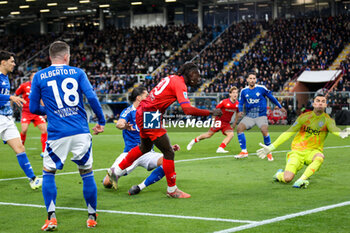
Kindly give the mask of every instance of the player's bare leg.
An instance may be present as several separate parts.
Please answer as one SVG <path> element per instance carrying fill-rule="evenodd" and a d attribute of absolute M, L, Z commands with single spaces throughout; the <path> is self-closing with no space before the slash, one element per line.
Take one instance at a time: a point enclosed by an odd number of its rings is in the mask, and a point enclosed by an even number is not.
<path fill-rule="evenodd" d="M 234 135 L 233 130 L 226 130 L 224 133 L 226 136 L 219 147 L 218 148 L 216 152 L 217 153 L 227 153 L 230 151 L 225 150 L 225 148 L 232 139 Z"/>
<path fill-rule="evenodd" d="M 248 154 L 246 146 L 246 139 L 244 133 L 244 132 L 246 129 L 246 125 L 241 122 L 237 127 L 237 135 L 240 147 L 241 147 L 241 151 L 239 155 L 233 156 L 237 159 L 245 158 L 248 157 Z"/>
<path fill-rule="evenodd" d="M 26 136 L 29 124 L 27 123 L 21 123 L 21 133 L 20 133 L 22 144 L 24 145 L 26 140 Z"/>
<path fill-rule="evenodd" d="M 206 139 L 211 137 L 216 133 L 210 130 L 207 132 L 202 134 L 194 139 L 193 138 L 187 146 L 187 150 L 191 150 L 191 149 L 195 143 L 199 142 L 201 140 Z"/>
<path fill-rule="evenodd" d="M 37 125 L 37 126 L 41 133 L 41 140 L 42 148 L 40 156 L 43 157 L 44 152 L 45 150 L 47 138 L 47 128 L 46 123 L 44 123 Z"/>
<path fill-rule="evenodd" d="M 264 140 L 264 144 L 268 146 L 269 145 L 271 144 L 271 140 L 268 132 L 268 125 L 262 125 L 260 129 L 263 135 Z M 271 156 L 273 155 L 271 153 L 267 155 L 268 161 L 272 161 L 275 159 Z"/>
<path fill-rule="evenodd" d="M 177 188 L 176 183 L 176 177 L 174 160 L 175 154 L 170 142 L 170 140 L 167 134 L 164 134 L 164 135 L 158 138 L 154 141 L 155 146 L 162 152 L 164 157 L 163 160 L 163 168 L 167 181 L 168 186 L 167 191 L 167 193 L 168 197 L 179 198 L 188 198 L 192 196 L 184 192 Z"/>

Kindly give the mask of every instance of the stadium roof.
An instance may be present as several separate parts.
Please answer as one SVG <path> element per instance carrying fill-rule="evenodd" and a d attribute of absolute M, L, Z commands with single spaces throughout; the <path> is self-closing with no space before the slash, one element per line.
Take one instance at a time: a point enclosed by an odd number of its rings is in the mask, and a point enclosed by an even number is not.
<path fill-rule="evenodd" d="M 142 11 L 145 13 L 151 13 L 155 11 L 155 9 L 160 9 L 164 6 L 170 5 L 175 7 L 188 6 L 197 7 L 198 0 L 177 0 L 174 2 L 166 2 L 167 0 L 0 0 L 0 20 L 20 19 L 33 18 L 33 17 L 40 18 L 41 14 L 48 18 L 57 17 L 61 17 L 65 15 L 79 15 L 96 14 L 98 9 L 103 9 L 107 12 L 123 12 L 127 13 L 131 8 L 136 11 Z M 203 4 L 209 4 L 214 2 L 214 0 L 202 0 Z M 132 5 L 133 2 L 142 2 L 142 5 Z"/>
<path fill-rule="evenodd" d="M 342 71 L 340 70 L 323 70 L 321 71 L 305 71 L 298 77 L 297 81 L 301 82 L 314 83 L 318 83 L 325 82 L 334 81 Z"/>

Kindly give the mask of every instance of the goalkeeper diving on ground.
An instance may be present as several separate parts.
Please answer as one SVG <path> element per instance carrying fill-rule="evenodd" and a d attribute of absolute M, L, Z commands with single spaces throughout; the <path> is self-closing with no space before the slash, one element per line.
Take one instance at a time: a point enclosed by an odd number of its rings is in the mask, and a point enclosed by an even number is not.
<path fill-rule="evenodd" d="M 309 177 L 319 170 L 325 158 L 323 152 L 324 142 L 329 132 L 342 138 L 348 137 L 350 133 L 350 127 L 342 131 L 336 125 L 334 120 L 324 111 L 327 106 L 327 97 L 322 93 L 316 93 L 313 103 L 314 110 L 300 115 L 292 126 L 278 137 L 271 145 L 267 146 L 261 143 L 259 144 L 262 148 L 257 151 L 257 156 L 263 159 L 280 145 L 285 142 L 296 133 L 297 133 L 292 142 L 291 151 L 287 153 L 287 162 L 284 171 L 280 168 L 273 177 L 274 180 L 278 182 L 288 183 L 293 180 L 297 172 L 303 168 L 304 164 L 308 166 L 307 167 L 302 175 L 292 186 L 296 188 L 306 188 L 309 184 Z"/>

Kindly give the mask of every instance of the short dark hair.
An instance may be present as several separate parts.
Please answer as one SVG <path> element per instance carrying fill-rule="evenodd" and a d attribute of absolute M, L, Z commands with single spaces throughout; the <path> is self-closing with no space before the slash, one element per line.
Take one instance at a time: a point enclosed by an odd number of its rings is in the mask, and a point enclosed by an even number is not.
<path fill-rule="evenodd" d="M 6 61 L 10 59 L 11 57 L 15 57 L 15 54 L 4 50 L 0 50 L 0 62 L 4 60 Z"/>
<path fill-rule="evenodd" d="M 316 93 L 314 97 L 314 99 L 317 97 L 325 97 L 327 100 L 327 96 L 325 94 L 321 93 Z"/>
<path fill-rule="evenodd" d="M 252 75 L 257 76 L 256 72 L 252 71 L 250 71 L 249 73 L 248 71 L 247 78 L 250 76 L 248 75 Z"/>
<path fill-rule="evenodd" d="M 199 73 L 199 70 L 196 64 L 195 64 L 191 62 L 187 62 L 183 64 L 178 71 L 177 74 L 181 76 L 185 76 L 188 77 L 190 72 L 195 71 L 193 70 L 197 70 Z"/>
<path fill-rule="evenodd" d="M 143 92 L 147 90 L 144 86 L 139 86 L 135 88 L 134 88 L 131 93 L 129 97 L 129 101 L 134 102 L 136 100 L 137 96 L 141 95 Z"/>
<path fill-rule="evenodd" d="M 70 47 L 66 42 L 62 41 L 56 41 L 52 43 L 49 48 L 49 56 L 53 58 L 57 57 L 58 56 L 62 55 L 62 53 L 69 53 L 70 51 Z"/>

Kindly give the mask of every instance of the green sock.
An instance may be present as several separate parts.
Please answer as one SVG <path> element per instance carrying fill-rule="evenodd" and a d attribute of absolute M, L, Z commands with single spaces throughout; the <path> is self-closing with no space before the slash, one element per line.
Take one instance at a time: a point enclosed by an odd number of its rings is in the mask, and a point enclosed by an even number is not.
<path fill-rule="evenodd" d="M 323 163 L 324 159 L 322 157 L 318 156 L 317 156 L 312 163 L 310 163 L 301 177 L 301 179 L 306 180 L 311 176 L 317 171 L 318 171 L 321 166 Z"/>

